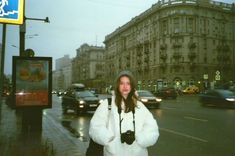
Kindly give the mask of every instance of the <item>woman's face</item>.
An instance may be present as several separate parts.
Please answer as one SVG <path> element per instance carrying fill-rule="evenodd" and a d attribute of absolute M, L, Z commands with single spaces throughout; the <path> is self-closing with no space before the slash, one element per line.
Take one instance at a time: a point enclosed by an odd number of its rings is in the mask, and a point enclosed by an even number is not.
<path fill-rule="evenodd" d="M 128 98 L 127 97 L 131 90 L 130 79 L 126 76 L 124 76 L 120 78 L 119 89 L 119 90 L 121 94 L 124 98 Z"/>

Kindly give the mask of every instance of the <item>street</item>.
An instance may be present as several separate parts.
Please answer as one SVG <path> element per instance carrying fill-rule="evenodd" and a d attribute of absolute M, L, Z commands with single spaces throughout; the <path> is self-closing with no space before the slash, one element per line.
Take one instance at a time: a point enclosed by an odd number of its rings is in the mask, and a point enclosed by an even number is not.
<path fill-rule="evenodd" d="M 199 156 L 213 156 L 230 155 L 235 152 L 234 146 L 235 144 L 235 109 L 223 109 L 219 108 L 203 107 L 199 104 L 197 95 L 184 95 L 179 97 L 175 100 L 171 99 L 163 100 L 159 109 L 150 109 L 158 123 L 160 134 L 158 142 L 153 146 L 149 148 L 149 156 L 172 156 L 170 155 L 179 156 Z M 88 132 L 89 126 L 89 122 L 94 112 L 91 112 L 78 116 L 72 111 L 70 111 L 65 115 L 62 114 L 61 107 L 61 98 L 53 94 L 53 108 L 44 110 L 44 114 L 48 115 L 52 119 L 70 132 L 71 136 L 81 140 L 86 146 L 89 139 Z M 100 98 L 105 98 L 104 96 Z"/>

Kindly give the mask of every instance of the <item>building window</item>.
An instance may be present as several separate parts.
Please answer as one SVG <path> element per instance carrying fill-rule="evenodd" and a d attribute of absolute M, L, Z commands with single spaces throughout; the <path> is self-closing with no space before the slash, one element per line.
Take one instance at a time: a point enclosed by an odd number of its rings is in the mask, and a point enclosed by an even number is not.
<path fill-rule="evenodd" d="M 188 18 L 187 23 L 187 32 L 191 33 L 192 31 L 193 33 L 193 25 L 194 21 L 193 23 L 193 18 L 189 17 L 191 18 Z"/>
<path fill-rule="evenodd" d="M 179 18 L 174 18 L 173 20 L 174 24 L 173 22 L 174 26 L 174 33 L 179 33 L 180 31 L 180 27 Z"/>

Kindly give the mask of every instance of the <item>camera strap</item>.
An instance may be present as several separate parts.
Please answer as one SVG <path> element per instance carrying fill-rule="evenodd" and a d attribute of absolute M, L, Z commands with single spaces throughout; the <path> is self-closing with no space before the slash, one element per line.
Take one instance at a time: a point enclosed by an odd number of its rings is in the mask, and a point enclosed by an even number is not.
<path fill-rule="evenodd" d="M 108 99 L 108 110 L 111 110 L 111 106 L 112 98 L 110 96 Z"/>

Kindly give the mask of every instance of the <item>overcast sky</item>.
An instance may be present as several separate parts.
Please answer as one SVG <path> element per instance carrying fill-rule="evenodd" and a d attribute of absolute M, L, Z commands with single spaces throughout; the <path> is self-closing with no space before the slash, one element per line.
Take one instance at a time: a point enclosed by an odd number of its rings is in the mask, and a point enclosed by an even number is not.
<path fill-rule="evenodd" d="M 25 7 L 26 17 L 33 18 L 38 18 L 42 19 L 49 16 L 50 23 L 46 23 L 39 21 L 26 20 L 26 33 L 25 48 L 31 48 L 36 52 L 36 56 L 46 56 L 53 57 L 53 62 L 57 59 L 62 57 L 66 54 L 70 54 L 70 58 L 75 57 L 76 53 L 76 49 L 80 47 L 83 43 L 87 43 L 90 45 L 104 46 L 103 42 L 105 38 L 105 36 L 113 32 L 118 27 L 123 25 L 129 21 L 134 17 L 140 14 L 149 8 L 159 0 L 39 0 L 25 0 L 26 2 Z M 12 55 L 17 56 L 19 55 L 19 26 L 11 25 L 7 25 L 7 33 L 5 59 L 5 74 L 11 74 Z M 221 2 L 230 3 L 235 3 L 235 0 L 221 0 Z M 0 23 L 0 39 L 2 36 L 2 26 Z M 37 34 L 37 36 L 31 37 L 30 36 Z M 53 64 L 53 70 L 54 68 L 54 63 Z"/>

